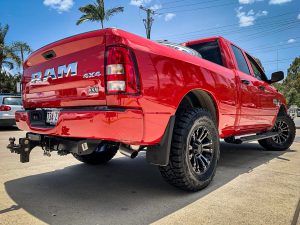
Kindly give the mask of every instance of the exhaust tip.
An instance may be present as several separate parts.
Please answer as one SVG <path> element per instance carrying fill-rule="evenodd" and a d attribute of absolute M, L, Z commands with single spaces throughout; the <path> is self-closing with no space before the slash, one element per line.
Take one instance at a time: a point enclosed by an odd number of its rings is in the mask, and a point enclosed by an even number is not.
<path fill-rule="evenodd" d="M 138 151 L 134 151 L 131 155 L 130 158 L 133 159 L 137 157 L 138 153 Z"/>
<path fill-rule="evenodd" d="M 121 144 L 119 148 L 120 153 L 132 159 L 135 159 L 133 158 L 137 157 L 138 153 L 138 150 L 136 150 L 132 149 L 129 145 L 125 145 Z"/>

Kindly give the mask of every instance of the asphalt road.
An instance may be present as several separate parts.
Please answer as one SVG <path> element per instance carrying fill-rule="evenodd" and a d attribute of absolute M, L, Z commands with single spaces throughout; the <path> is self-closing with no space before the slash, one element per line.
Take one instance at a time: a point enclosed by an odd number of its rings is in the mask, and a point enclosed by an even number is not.
<path fill-rule="evenodd" d="M 217 173 L 211 185 L 204 190 L 196 193 L 189 193 L 176 189 L 164 182 L 155 166 L 147 165 L 143 153 L 136 159 L 132 160 L 119 155 L 105 166 L 88 166 L 80 163 L 70 156 L 58 156 L 54 154 L 50 158 L 42 156 L 42 152 L 39 148 L 32 152 L 30 163 L 22 164 L 18 162 L 18 155 L 12 154 L 6 150 L 7 140 L 10 136 L 21 137 L 25 133 L 14 129 L 1 129 L 0 137 L 0 224 L 22 225 L 27 224 L 79 224 L 83 225 L 96 224 L 188 224 L 267 224 L 300 225 L 298 218 L 300 209 L 300 143 L 295 142 L 287 152 L 281 152 L 263 151 L 261 147 L 256 143 L 237 145 L 222 143 L 221 148 L 221 157 Z"/>

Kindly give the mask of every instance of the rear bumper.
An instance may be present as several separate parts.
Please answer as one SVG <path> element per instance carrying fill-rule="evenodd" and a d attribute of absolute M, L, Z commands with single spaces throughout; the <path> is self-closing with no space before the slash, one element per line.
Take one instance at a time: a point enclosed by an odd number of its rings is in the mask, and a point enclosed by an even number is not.
<path fill-rule="evenodd" d="M 143 142 L 144 126 L 144 118 L 142 110 L 137 109 L 99 110 L 69 110 L 65 109 L 60 111 L 59 118 L 56 126 L 43 126 L 45 127 L 31 126 L 29 111 L 16 111 L 16 123 L 19 129 L 35 133 L 55 136 L 94 139 L 115 141 L 130 144 L 140 144 Z"/>

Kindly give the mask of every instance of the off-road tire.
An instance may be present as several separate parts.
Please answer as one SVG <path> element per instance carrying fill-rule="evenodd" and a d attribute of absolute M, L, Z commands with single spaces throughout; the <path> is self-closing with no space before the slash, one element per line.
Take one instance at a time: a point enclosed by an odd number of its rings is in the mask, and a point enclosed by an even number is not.
<path fill-rule="evenodd" d="M 181 189 L 188 191 L 197 191 L 202 189 L 209 185 L 213 178 L 215 174 L 220 153 L 219 146 L 220 146 L 218 130 L 210 113 L 204 109 L 196 108 L 188 109 L 183 113 L 177 116 L 174 127 L 171 146 L 169 161 L 168 166 L 160 166 L 159 169 L 164 179 L 169 183 Z M 210 166 L 208 167 L 207 171 L 200 175 L 195 172 L 191 166 L 189 157 L 188 142 L 188 138 L 195 126 L 202 126 L 206 128 L 210 133 L 211 138 L 212 146 L 214 153 L 212 157 Z"/>
<path fill-rule="evenodd" d="M 259 140 L 258 143 L 265 149 L 271 151 L 283 151 L 288 149 L 292 144 L 295 138 L 296 130 L 295 124 L 291 117 L 289 115 L 286 115 L 282 116 L 278 116 L 275 124 L 281 121 L 283 121 L 288 127 L 288 135 L 287 140 L 280 144 L 275 142 L 274 139 L 275 138 L 270 138 Z M 275 128 L 274 126 L 273 131 L 276 131 Z"/>
<path fill-rule="evenodd" d="M 99 148 L 96 149 L 93 153 L 86 155 L 79 155 L 72 153 L 72 154 L 75 158 L 81 162 L 92 165 L 95 165 L 104 164 L 111 160 L 114 157 L 118 150 L 118 146 L 113 145 L 106 143 L 102 143 L 104 144 L 100 144 Z"/>

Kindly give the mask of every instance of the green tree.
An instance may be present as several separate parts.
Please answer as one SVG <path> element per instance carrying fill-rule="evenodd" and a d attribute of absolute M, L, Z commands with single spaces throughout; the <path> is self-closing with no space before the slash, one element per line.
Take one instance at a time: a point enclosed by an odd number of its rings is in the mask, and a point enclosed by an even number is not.
<path fill-rule="evenodd" d="M 101 23 L 101 27 L 103 30 L 104 26 L 104 22 L 106 20 L 107 22 L 110 18 L 111 17 L 116 14 L 124 11 L 124 7 L 116 7 L 106 10 L 105 11 L 104 0 L 96 0 L 96 2 L 92 4 L 89 4 L 85 6 L 79 8 L 80 12 L 84 13 L 83 14 L 78 20 L 76 23 L 76 25 L 78 25 L 82 23 L 88 21 L 90 21 L 95 22 L 93 21 L 99 22 Z"/>
<path fill-rule="evenodd" d="M 21 63 L 20 57 L 16 54 L 15 53 L 11 45 L 7 45 L 5 41 L 5 39 L 9 29 L 9 27 L 8 25 L 2 26 L 0 23 L 0 71 L 3 71 L 5 66 L 7 68 L 10 70 L 13 69 L 15 64 L 19 66 Z"/>
<path fill-rule="evenodd" d="M 10 93 L 16 91 L 16 84 L 21 81 L 21 73 L 19 72 L 13 75 L 10 71 L 16 67 L 14 66 L 20 66 L 24 61 L 25 54 L 27 54 L 32 51 L 30 47 L 27 43 L 18 41 L 11 44 L 7 44 L 5 39 L 9 30 L 9 25 L 4 25 L 3 27 L 0 23 L 0 92 L 5 92 Z"/>
<path fill-rule="evenodd" d="M 32 52 L 32 50 L 30 46 L 25 42 L 19 41 L 17 41 L 12 44 L 12 48 L 15 53 L 19 54 L 19 55 L 21 59 L 21 64 L 25 63 L 24 62 L 25 53 L 26 54 L 28 54 Z"/>
<path fill-rule="evenodd" d="M 288 70 L 288 72 L 287 76 L 283 81 L 282 83 L 277 83 L 273 85 L 286 97 L 288 105 L 296 105 L 300 108 L 300 56 L 294 59 Z"/>
<path fill-rule="evenodd" d="M 292 82 L 297 81 L 295 80 L 299 79 L 300 73 L 300 56 L 298 57 L 296 57 L 290 66 L 288 70 L 288 75 L 286 81 L 287 82 L 291 83 Z"/>

